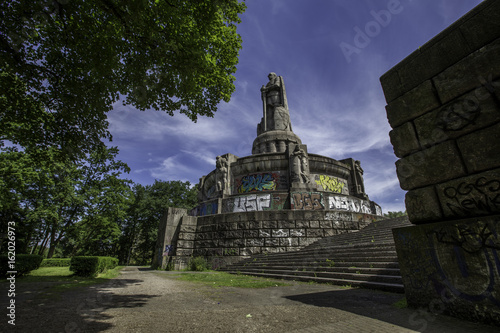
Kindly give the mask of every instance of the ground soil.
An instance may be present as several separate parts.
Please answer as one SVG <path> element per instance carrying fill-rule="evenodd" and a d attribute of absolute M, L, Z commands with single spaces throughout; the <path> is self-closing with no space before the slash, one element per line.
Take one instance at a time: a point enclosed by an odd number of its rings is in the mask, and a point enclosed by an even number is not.
<path fill-rule="evenodd" d="M 16 326 L 7 324 L 8 317 L 1 315 L 0 332 L 200 332 L 204 333 L 217 332 L 434 332 L 438 333 L 457 332 L 497 332 L 498 328 L 473 323 L 418 309 L 400 309 L 393 305 L 405 295 L 362 289 L 350 289 L 337 286 L 291 282 L 290 286 L 255 289 L 224 287 L 216 288 L 198 283 L 178 281 L 175 272 L 163 272 L 137 267 L 125 267 L 118 277 L 105 283 L 76 289 L 59 294 L 47 294 L 51 283 L 23 283 L 21 279 L 16 282 Z M 8 300 L 2 296 L 0 304 L 4 314 Z M 2 282 L 2 294 L 7 295 L 8 284 Z"/>

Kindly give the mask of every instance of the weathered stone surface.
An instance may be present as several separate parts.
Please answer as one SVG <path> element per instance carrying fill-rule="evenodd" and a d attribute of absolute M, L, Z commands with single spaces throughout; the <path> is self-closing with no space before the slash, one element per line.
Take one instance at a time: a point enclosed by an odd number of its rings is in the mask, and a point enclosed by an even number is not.
<path fill-rule="evenodd" d="M 412 122 L 407 122 L 389 132 L 391 142 L 393 146 L 395 155 L 398 157 L 403 157 L 420 150 L 420 145 L 418 141 L 414 127 Z"/>
<path fill-rule="evenodd" d="M 426 307 L 430 304 L 438 305 L 440 309 L 446 313 L 471 320 L 478 320 L 500 324 L 500 313 L 498 309 L 498 303 L 500 299 L 500 288 L 498 284 L 498 256 L 497 252 L 500 248 L 500 216 L 496 215 L 487 217 L 459 220 L 393 229 L 399 265 L 405 288 L 406 299 L 409 305 L 416 308 L 421 307 Z"/>
<path fill-rule="evenodd" d="M 387 115 L 390 125 L 394 128 L 427 112 L 435 108 L 439 107 L 440 103 L 430 80 L 427 80 L 418 86 L 397 99 L 386 105 Z"/>
<path fill-rule="evenodd" d="M 306 232 L 307 237 L 310 238 L 314 237 L 319 238 L 323 237 L 323 229 L 307 229 Z"/>
<path fill-rule="evenodd" d="M 400 183 L 402 189 L 409 190 L 445 181 L 462 176 L 466 174 L 464 167 L 461 162 L 459 153 L 455 145 L 452 141 L 448 141 L 398 160 L 396 163 L 397 173 Z M 440 161 L 440 163 L 435 163 L 435 161 Z"/>
<path fill-rule="evenodd" d="M 472 51 L 460 31 L 457 27 L 450 27 L 445 34 L 440 34 L 424 45 L 419 50 L 414 52 L 411 56 L 407 58 L 407 64 L 399 69 L 399 73 L 401 81 L 405 88 L 410 89 L 418 85 L 425 80 L 429 79 L 442 71 L 442 69 L 450 66 L 466 56 Z"/>
<path fill-rule="evenodd" d="M 494 42 L 472 53 L 454 65 L 448 68 L 440 74 L 433 78 L 434 84 L 442 102 L 445 103 L 475 88 L 482 86 L 488 76 L 492 75 L 494 80 L 500 76 L 500 64 L 497 60 L 500 49 L 500 38 Z"/>
<path fill-rule="evenodd" d="M 293 247 L 291 246 L 295 247 L 299 245 L 298 242 L 298 238 L 280 238 L 280 246 Z"/>
<path fill-rule="evenodd" d="M 459 149 L 462 154 L 464 160 L 467 168 L 471 173 L 485 170 L 500 166 L 500 123 L 498 124 L 472 133 L 457 140 Z"/>
<path fill-rule="evenodd" d="M 442 215 L 439 202 L 433 186 L 429 186 L 421 189 L 412 190 L 406 193 L 405 200 L 406 208 L 409 219 L 414 224 L 427 223 L 441 219 Z"/>
<path fill-rule="evenodd" d="M 290 229 L 290 237 L 301 237 L 306 236 L 306 234 L 305 229 Z"/>
<path fill-rule="evenodd" d="M 436 186 L 442 209 L 446 218 L 460 218 L 493 214 L 500 214 L 500 169 L 495 169 L 471 176 L 462 178 L 441 184 Z"/>
<path fill-rule="evenodd" d="M 289 237 L 290 235 L 289 230 L 287 229 L 275 229 L 273 230 L 272 231 L 272 237 Z"/>
<path fill-rule="evenodd" d="M 481 87 L 465 95 L 450 102 L 442 107 L 415 119 L 415 124 L 422 146 L 429 146 L 449 139 L 456 138 L 498 121 L 499 120 L 498 107 L 491 93 L 485 88 Z"/>

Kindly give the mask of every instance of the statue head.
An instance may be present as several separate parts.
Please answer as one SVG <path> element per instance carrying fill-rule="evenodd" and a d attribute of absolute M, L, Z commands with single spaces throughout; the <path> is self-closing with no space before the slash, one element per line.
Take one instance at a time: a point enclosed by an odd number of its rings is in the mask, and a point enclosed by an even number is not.
<path fill-rule="evenodd" d="M 268 77 L 270 81 L 274 80 L 277 76 L 274 72 L 272 72 L 268 74 Z"/>

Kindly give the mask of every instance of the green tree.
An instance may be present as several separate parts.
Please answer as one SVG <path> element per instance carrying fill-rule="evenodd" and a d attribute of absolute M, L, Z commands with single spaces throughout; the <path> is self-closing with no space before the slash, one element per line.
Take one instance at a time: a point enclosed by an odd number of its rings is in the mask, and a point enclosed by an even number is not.
<path fill-rule="evenodd" d="M 67 154 L 89 153 L 101 139 L 110 137 L 106 115 L 119 98 L 141 110 L 150 109 L 160 110 L 172 115 L 177 111 L 196 121 L 198 115 L 212 116 L 221 100 L 228 101 L 234 89 L 234 77 L 241 41 L 234 25 L 240 22 L 238 15 L 244 11 L 245 5 L 235 0 L 216 1 L 205 0 L 11 0 L 0 2 L 0 73 L 2 82 L 0 120 L 9 120 L 10 124 L 3 126 L 0 138 L 15 142 L 24 147 L 40 145 L 58 147 Z"/>
<path fill-rule="evenodd" d="M 115 157 L 118 152 L 116 148 L 107 148 L 102 144 L 84 160 L 73 161 L 60 157 L 61 151 L 56 149 L 41 150 L 34 154 L 10 148 L 0 154 L 0 170 L 3 176 L 0 182 L 0 198 L 2 203 L 0 207 L 2 222 L 10 220 L 18 222 L 18 227 L 16 231 L 17 241 L 24 246 L 17 246 L 17 252 L 26 252 L 31 245 L 32 252 L 45 253 L 45 249 L 49 248 L 47 257 L 52 257 L 61 241 L 79 225 L 87 225 L 88 229 L 94 229 L 99 235 L 92 234 L 84 239 L 102 238 L 104 226 L 116 223 L 119 218 L 123 218 L 126 207 L 128 181 L 119 178 L 122 172 L 129 172 L 128 167 L 120 161 L 115 161 Z M 119 235 L 115 231 L 115 239 Z"/>
<path fill-rule="evenodd" d="M 160 181 L 156 180 L 154 184 L 145 186 L 138 184 L 133 187 L 134 195 L 134 200 L 129 209 L 127 218 L 122 227 L 121 250 L 119 255 L 120 261 L 126 263 L 149 264 L 152 260 L 157 237 L 159 222 L 168 207 L 174 207 L 190 209 L 196 205 L 197 201 L 197 189 L 195 185 L 193 188 L 189 182 L 173 181 Z"/>
<path fill-rule="evenodd" d="M 406 211 L 402 212 L 403 211 L 394 212 L 396 211 L 390 211 L 386 213 L 385 212 L 384 216 L 390 218 L 395 218 L 404 216 L 408 216 L 407 215 Z"/>

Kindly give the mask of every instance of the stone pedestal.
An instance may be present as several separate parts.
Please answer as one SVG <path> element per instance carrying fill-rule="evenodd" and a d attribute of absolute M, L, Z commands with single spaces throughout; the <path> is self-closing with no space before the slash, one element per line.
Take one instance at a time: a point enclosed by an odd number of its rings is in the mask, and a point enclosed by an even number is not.
<path fill-rule="evenodd" d="M 500 19 L 500 1 L 486 0 L 382 76 L 381 81 L 387 101 L 387 116 L 392 129 L 390 136 L 396 156 L 400 158 L 396 163 L 397 173 L 402 189 L 407 190 L 405 203 L 410 221 L 417 226 L 394 230 L 399 261 L 409 306 L 426 306 L 432 311 L 444 312 L 465 318 L 500 324 L 500 274 L 499 243 L 500 185 L 500 60 L 500 31 L 497 23 Z"/>

